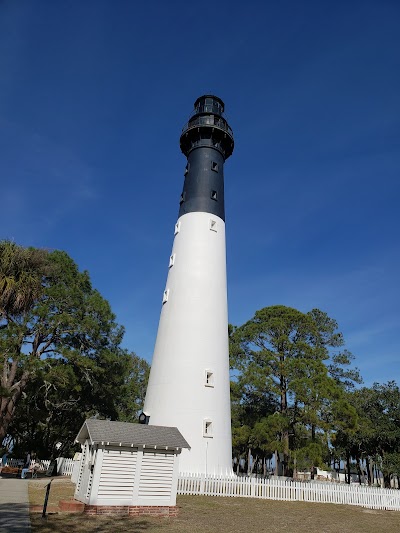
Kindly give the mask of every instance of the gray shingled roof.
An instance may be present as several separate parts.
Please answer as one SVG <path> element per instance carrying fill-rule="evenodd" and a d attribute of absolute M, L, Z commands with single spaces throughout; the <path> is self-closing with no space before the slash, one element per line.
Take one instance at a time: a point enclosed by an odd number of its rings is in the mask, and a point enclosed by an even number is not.
<path fill-rule="evenodd" d="M 122 422 L 92 419 L 87 419 L 77 434 L 76 441 L 83 444 L 87 438 L 94 444 L 103 443 L 142 446 L 178 448 L 191 448 L 187 442 L 176 427 L 168 427 Z"/>

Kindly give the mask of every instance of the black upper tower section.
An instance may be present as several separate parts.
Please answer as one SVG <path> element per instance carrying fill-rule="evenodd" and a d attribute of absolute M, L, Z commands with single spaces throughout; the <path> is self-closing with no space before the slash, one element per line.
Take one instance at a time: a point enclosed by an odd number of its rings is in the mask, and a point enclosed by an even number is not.
<path fill-rule="evenodd" d="M 183 128 L 180 140 L 180 146 L 188 161 L 186 166 L 184 188 L 181 196 L 179 216 L 192 212 L 205 212 L 215 214 L 225 221 L 224 198 L 224 187 L 223 168 L 225 160 L 232 154 L 234 146 L 233 133 L 223 115 L 224 111 L 224 102 L 219 98 L 212 95 L 205 95 L 198 98 L 194 105 L 194 111 L 189 121 Z"/>

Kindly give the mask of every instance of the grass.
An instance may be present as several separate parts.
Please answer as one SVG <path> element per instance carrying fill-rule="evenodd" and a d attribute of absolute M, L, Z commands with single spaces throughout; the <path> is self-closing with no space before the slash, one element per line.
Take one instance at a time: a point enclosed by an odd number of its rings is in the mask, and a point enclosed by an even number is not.
<path fill-rule="evenodd" d="M 66 499 L 73 499 L 75 486 L 68 478 L 58 477 L 52 479 L 48 503 L 49 507 L 58 505 L 59 500 Z M 46 485 L 50 482 L 51 478 L 37 478 L 39 479 L 29 480 L 28 488 L 29 494 L 29 500 L 31 505 L 43 505 L 46 491 Z"/>
<path fill-rule="evenodd" d="M 81 515 L 51 514 L 44 520 L 38 514 L 31 514 L 32 531 L 36 533 L 81 533 L 85 532 L 117 533 L 124 532 L 137 533 L 141 532 L 152 533 L 208 533 L 213 532 L 226 533 L 257 532 L 336 533 L 364 533 L 368 532 L 393 533 L 400 530 L 400 512 L 376 511 L 359 507 L 328 504 L 289 502 L 243 498 L 233 498 L 194 496 L 178 496 L 179 517 L 174 519 L 152 518 L 85 517 Z M 56 479 L 52 484 L 49 501 L 54 504 L 60 499 L 67 499 L 73 496 L 74 484 L 64 479 Z M 44 495 L 44 484 L 39 481 L 29 481 L 29 493 L 32 503 L 43 503 Z"/>

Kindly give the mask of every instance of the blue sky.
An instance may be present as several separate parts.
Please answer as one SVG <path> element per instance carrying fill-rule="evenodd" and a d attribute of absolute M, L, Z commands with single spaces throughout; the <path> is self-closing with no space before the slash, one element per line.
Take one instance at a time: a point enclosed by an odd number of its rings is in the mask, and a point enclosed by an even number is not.
<path fill-rule="evenodd" d="M 400 4 L 394 0 L 331 2 L 265 1 L 199 3 L 178 1 L 78 0 L 58 2 L 47 0 L 0 1 L 0 236 L 27 245 L 67 250 L 82 269 L 89 269 L 94 285 L 110 302 L 119 322 L 126 327 L 125 346 L 151 361 L 186 161 L 179 149 L 179 135 L 198 95 L 211 92 L 223 98 L 236 143 L 234 154 L 225 165 L 229 317 L 232 324 L 241 325 L 262 307 L 281 303 L 305 311 L 318 307 L 337 320 L 367 385 L 375 381 L 400 380 L 399 300 L 400 48 Z"/>

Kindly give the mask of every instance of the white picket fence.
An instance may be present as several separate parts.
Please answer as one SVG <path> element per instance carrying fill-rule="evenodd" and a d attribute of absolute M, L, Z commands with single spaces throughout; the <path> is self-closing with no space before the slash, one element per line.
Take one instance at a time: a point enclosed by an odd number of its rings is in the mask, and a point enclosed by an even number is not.
<path fill-rule="evenodd" d="M 185 474 L 179 473 L 177 493 L 184 495 L 198 495 L 236 497 L 243 497 L 289 501 L 296 501 L 328 503 L 354 505 L 374 509 L 393 510 L 400 511 L 400 489 L 387 489 L 376 487 L 369 487 L 364 485 L 315 482 L 305 482 L 282 480 L 278 478 L 264 479 L 252 477 L 224 477 L 208 475 Z M 71 476 L 74 462 L 72 458 L 57 458 L 57 470 L 59 475 Z M 9 459 L 7 465 L 14 467 L 21 466 L 23 459 Z M 46 471 L 50 464 L 49 460 L 39 461 L 39 471 Z"/>
<path fill-rule="evenodd" d="M 245 497 L 289 501 L 299 501 L 355 505 L 374 509 L 395 510 L 400 511 L 400 491 L 395 489 L 387 489 L 356 485 L 344 485 L 332 483 L 295 482 L 273 478 L 269 479 L 263 479 L 252 477 L 226 477 L 180 474 L 178 480 L 178 494 L 187 495 L 200 495 L 234 497 Z"/>
<path fill-rule="evenodd" d="M 57 458 L 57 470 L 59 475 L 67 476 L 71 476 L 72 475 L 73 467 L 74 462 L 72 458 L 64 458 L 60 457 L 62 458 Z"/>
<path fill-rule="evenodd" d="M 58 475 L 71 476 L 73 468 L 73 459 L 69 458 L 64 458 L 60 457 L 62 458 L 57 458 L 57 469 Z M 21 467 L 24 461 L 21 459 L 17 459 L 11 458 L 7 460 L 7 465 L 11 467 Z M 42 471 L 46 471 L 50 464 L 50 460 L 39 460 L 38 462 L 39 466 L 38 470 L 44 472 Z"/>

